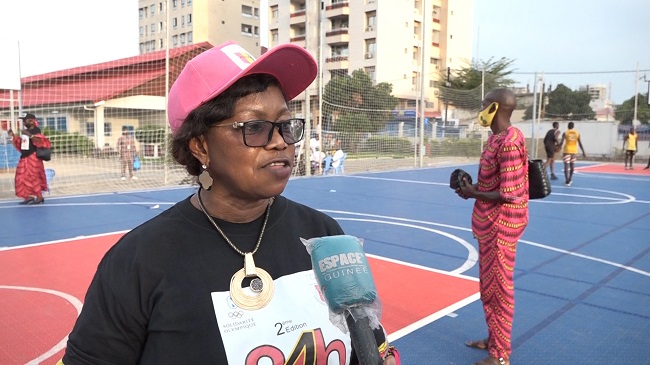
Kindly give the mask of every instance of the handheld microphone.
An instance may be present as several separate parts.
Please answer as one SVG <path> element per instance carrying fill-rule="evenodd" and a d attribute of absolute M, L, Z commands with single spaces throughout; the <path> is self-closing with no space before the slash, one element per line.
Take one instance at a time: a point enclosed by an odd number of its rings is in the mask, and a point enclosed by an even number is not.
<path fill-rule="evenodd" d="M 331 312 L 345 318 L 355 352 L 361 365 L 377 365 L 383 364 L 372 328 L 378 328 L 381 306 L 368 262 L 359 239 L 353 236 L 345 235 L 337 235 L 303 240 L 311 257 L 314 272 L 322 293 Z"/>

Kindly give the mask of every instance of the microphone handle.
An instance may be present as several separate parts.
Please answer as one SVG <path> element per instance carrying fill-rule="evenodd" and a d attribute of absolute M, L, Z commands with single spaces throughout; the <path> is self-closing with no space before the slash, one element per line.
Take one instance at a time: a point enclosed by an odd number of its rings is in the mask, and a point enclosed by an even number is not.
<path fill-rule="evenodd" d="M 346 310 L 345 316 L 351 338 L 353 349 L 354 347 L 360 365 L 382 365 L 383 361 L 380 356 L 374 333 L 369 324 L 369 319 L 359 307 L 353 307 Z M 353 315 L 358 319 L 354 320 Z"/>

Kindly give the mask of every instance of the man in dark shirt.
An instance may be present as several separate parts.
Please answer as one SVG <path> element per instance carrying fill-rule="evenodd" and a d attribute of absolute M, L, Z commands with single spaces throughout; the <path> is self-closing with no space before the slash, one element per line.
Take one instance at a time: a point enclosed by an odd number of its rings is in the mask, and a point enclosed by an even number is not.
<path fill-rule="evenodd" d="M 544 138 L 544 145 L 547 156 L 547 160 L 544 164 L 544 170 L 550 165 L 551 176 L 551 180 L 558 180 L 554 172 L 555 171 L 554 164 L 554 155 L 558 152 L 560 147 L 559 142 L 560 131 L 559 130 L 559 122 L 553 122 L 553 128 L 549 130 Z"/>

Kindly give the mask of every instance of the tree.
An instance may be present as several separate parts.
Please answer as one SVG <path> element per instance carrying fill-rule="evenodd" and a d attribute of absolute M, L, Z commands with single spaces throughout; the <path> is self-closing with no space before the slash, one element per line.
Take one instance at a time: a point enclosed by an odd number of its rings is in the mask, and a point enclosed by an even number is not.
<path fill-rule="evenodd" d="M 562 84 L 558 84 L 556 88 L 548 94 L 548 104 L 545 109 L 545 117 L 552 119 L 575 120 L 587 120 L 594 119 L 595 113 L 591 108 L 589 104 L 591 100 L 590 95 L 585 91 L 573 91 Z"/>
<path fill-rule="evenodd" d="M 377 132 L 383 129 L 386 123 L 390 119 L 392 110 L 398 105 L 398 99 L 391 95 L 392 91 L 392 83 L 380 83 L 374 86 L 371 79 L 363 70 L 356 70 L 350 75 L 335 77 L 329 81 L 325 88 L 323 98 L 323 113 L 324 119 L 323 128 L 340 132 Z"/>
<path fill-rule="evenodd" d="M 635 105 L 634 97 L 632 97 L 625 101 L 620 105 L 616 107 L 615 115 L 615 119 L 621 122 L 621 124 L 632 124 L 634 116 L 634 103 Z M 638 94 L 637 97 L 637 118 L 641 124 L 650 124 L 650 105 L 648 105 L 648 95 Z"/>
<path fill-rule="evenodd" d="M 472 110 L 476 110 L 480 109 L 482 100 L 481 89 L 486 93 L 497 88 L 507 87 L 513 85 L 515 81 L 508 77 L 512 72 L 511 67 L 514 60 L 510 60 L 506 58 L 501 58 L 497 60 L 490 58 L 489 60 L 480 62 L 474 61 L 459 70 L 454 70 L 450 72 L 449 79 L 449 85 L 447 85 L 447 76 L 446 71 L 440 75 L 440 81 L 438 81 L 436 87 L 440 90 L 439 98 L 441 102 L 461 109 Z"/>

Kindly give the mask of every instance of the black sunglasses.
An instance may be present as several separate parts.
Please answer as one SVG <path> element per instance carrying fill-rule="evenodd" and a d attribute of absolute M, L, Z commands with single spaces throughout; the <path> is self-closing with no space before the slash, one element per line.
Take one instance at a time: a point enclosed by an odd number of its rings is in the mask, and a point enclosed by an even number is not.
<path fill-rule="evenodd" d="M 285 143 L 292 145 L 303 139 L 305 120 L 301 118 L 293 118 L 282 122 L 258 121 L 236 122 L 231 124 L 213 125 L 216 127 L 230 126 L 234 129 L 241 129 L 243 137 L 244 144 L 249 147 L 264 147 L 270 143 L 276 126 Z"/>

